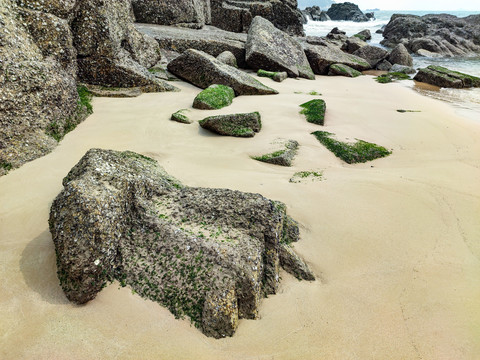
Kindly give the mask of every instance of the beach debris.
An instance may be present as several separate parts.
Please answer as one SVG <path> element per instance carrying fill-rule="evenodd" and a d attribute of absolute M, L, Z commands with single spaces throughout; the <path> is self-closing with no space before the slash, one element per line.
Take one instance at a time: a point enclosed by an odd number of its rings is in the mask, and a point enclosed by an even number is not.
<path fill-rule="evenodd" d="M 211 116 L 199 121 L 200 126 L 205 129 L 207 129 L 221 135 L 239 137 L 253 137 L 256 133 L 260 131 L 262 126 L 261 121 L 261 115 L 257 112 L 252 112 L 250 113 L 243 113 L 223 115 Z"/>
<path fill-rule="evenodd" d="M 447 69 L 447 68 L 439 66 L 430 65 L 426 68 L 421 68 L 415 76 L 414 80 L 434 85 L 441 87 L 450 88 L 463 88 L 480 87 L 480 78 L 463 73 Z"/>
<path fill-rule="evenodd" d="M 260 156 L 255 156 L 251 158 L 259 161 L 276 165 L 285 166 L 292 166 L 292 162 L 297 152 L 299 145 L 297 141 L 293 140 L 281 141 L 282 149 Z"/>
<path fill-rule="evenodd" d="M 215 84 L 210 86 L 206 89 L 200 92 L 195 98 L 193 104 L 193 108 L 199 109 L 208 110 L 220 109 L 227 106 L 231 104 L 235 95 L 235 93 L 232 88 L 224 85 Z"/>
<path fill-rule="evenodd" d="M 264 69 L 269 71 L 282 72 L 287 72 L 289 77 L 301 77 L 309 79 L 315 79 L 314 75 L 302 47 L 300 43 L 290 36 L 277 28 L 269 21 L 257 15 L 252 22 L 248 34 L 246 45 L 246 62 L 253 70 Z"/>
<path fill-rule="evenodd" d="M 299 279 L 314 280 L 314 276 L 305 263 L 293 251 L 291 244 L 299 239 L 298 224 L 286 214 L 286 205 L 255 194 L 231 190 L 187 187 L 166 173 L 155 160 L 133 152 L 90 149 L 62 181 L 64 188 L 54 201 L 50 211 L 49 225 L 56 252 L 58 279 L 67 298 L 77 304 L 84 304 L 94 299 L 99 292 L 112 281 L 117 280 L 121 286 L 128 286 L 139 295 L 165 306 L 178 318 L 188 317 L 205 335 L 217 338 L 232 336 L 237 328 L 239 319 L 257 319 L 261 298 L 277 292 L 280 279 L 280 266 Z"/>
<path fill-rule="evenodd" d="M 171 115 L 171 120 L 174 121 L 185 124 L 190 124 L 193 122 L 184 114 L 190 110 L 186 109 L 181 109 Z"/>
<path fill-rule="evenodd" d="M 228 86 L 232 88 L 237 96 L 242 95 L 260 95 L 277 94 L 277 91 L 266 86 L 248 74 L 236 68 L 223 63 L 212 56 L 202 51 L 189 49 L 168 64 L 168 70 L 177 76 L 199 87 L 204 89 L 213 84 L 220 84 Z"/>
<path fill-rule="evenodd" d="M 326 102 L 321 99 L 313 99 L 299 106 L 303 108 L 299 113 L 305 115 L 308 122 L 324 126 L 326 107 Z"/>
<path fill-rule="evenodd" d="M 289 75 L 285 72 L 274 72 L 268 71 L 261 69 L 260 68 L 257 72 L 257 76 L 263 77 L 267 77 L 277 82 L 281 82 L 285 80 L 288 76 Z"/>
<path fill-rule="evenodd" d="M 350 143 L 342 142 L 333 138 L 334 134 L 324 131 L 317 131 L 312 133 L 322 144 L 336 156 L 347 163 L 351 164 L 356 163 L 362 163 L 387 156 L 391 154 L 391 152 L 385 148 L 376 144 L 357 139 L 355 143 Z"/>
<path fill-rule="evenodd" d="M 338 76 L 353 77 L 351 78 L 357 77 L 362 75 L 362 73 L 346 65 L 342 64 L 334 64 L 329 67 L 329 70 L 328 75 L 331 76 Z"/>
<path fill-rule="evenodd" d="M 293 174 L 289 181 L 291 183 L 304 183 L 323 180 L 323 171 L 314 171 L 310 170 L 308 171 L 300 171 Z"/>

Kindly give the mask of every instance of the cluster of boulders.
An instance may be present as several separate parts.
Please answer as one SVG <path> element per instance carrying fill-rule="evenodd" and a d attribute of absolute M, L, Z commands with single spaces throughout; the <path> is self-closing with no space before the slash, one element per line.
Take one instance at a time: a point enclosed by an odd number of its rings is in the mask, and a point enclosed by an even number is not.
<path fill-rule="evenodd" d="M 318 6 L 306 7 L 302 12 L 304 19 L 304 23 L 306 23 L 308 19 L 315 21 L 328 21 L 332 20 L 337 21 L 346 21 L 363 22 L 372 20 L 376 19 L 373 12 L 363 13 L 356 4 L 348 2 L 343 3 L 338 3 L 332 4 L 327 11 L 323 10 Z"/>

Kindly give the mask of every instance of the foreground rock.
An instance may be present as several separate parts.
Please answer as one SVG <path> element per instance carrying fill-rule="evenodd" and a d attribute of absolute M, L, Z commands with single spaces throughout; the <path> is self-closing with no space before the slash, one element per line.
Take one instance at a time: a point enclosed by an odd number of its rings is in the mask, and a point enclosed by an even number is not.
<path fill-rule="evenodd" d="M 388 57 L 388 61 L 392 64 L 396 64 L 404 66 L 411 67 L 413 66 L 413 59 L 411 55 L 409 53 L 406 47 L 402 44 L 398 44 L 391 52 Z"/>
<path fill-rule="evenodd" d="M 260 131 L 262 126 L 261 121 L 261 115 L 257 112 L 253 112 L 251 113 L 233 114 L 212 116 L 204 119 L 199 122 L 200 126 L 205 129 L 209 130 L 221 135 L 239 137 L 253 137 L 256 133 Z"/>
<path fill-rule="evenodd" d="M 212 56 L 197 50 L 189 49 L 168 64 L 168 70 L 177 76 L 199 87 L 204 89 L 213 84 L 219 84 L 229 86 L 235 91 L 236 95 L 256 95 L 277 94 L 278 92 L 264 85 L 244 72 L 238 69 L 223 63 Z"/>
<path fill-rule="evenodd" d="M 206 335 L 219 338 L 233 335 L 241 318 L 254 319 L 258 317 L 258 308 L 262 297 L 275 293 L 278 286 L 280 264 L 299 278 L 315 279 L 308 268 L 288 247 L 287 243 L 298 239 L 298 225 L 286 215 L 284 204 L 266 199 L 260 195 L 222 189 L 188 188 L 168 175 L 155 161 L 135 153 L 91 149 L 63 180 L 64 189 L 52 204 L 49 223 L 56 251 L 58 276 L 63 290 L 68 299 L 78 304 L 83 304 L 95 298 L 98 292 L 114 279 L 130 287 L 140 295 L 164 305 L 177 317 L 188 316 Z"/>
<path fill-rule="evenodd" d="M 231 104 L 235 95 L 233 89 L 227 86 L 215 84 L 210 86 L 206 89 L 199 93 L 195 98 L 193 104 L 193 108 L 206 110 L 210 110 L 219 109 L 227 106 Z"/>
<path fill-rule="evenodd" d="M 301 44 L 287 34 L 275 28 L 271 22 L 257 15 L 253 20 L 250 28 L 248 34 L 246 46 L 246 61 L 249 66 L 255 70 L 262 69 L 270 71 L 282 72 L 285 71 L 291 77 L 303 77 L 309 79 L 315 79 L 314 75 L 303 50 Z"/>
<path fill-rule="evenodd" d="M 398 43 L 403 43 L 409 51 L 420 55 L 463 56 L 477 54 L 480 52 L 480 15 L 473 15 L 463 18 L 458 18 L 452 15 L 442 14 L 420 16 L 410 15 L 394 14 L 383 32 L 384 39 L 381 43 L 386 46 L 394 48 Z"/>
<path fill-rule="evenodd" d="M 343 21 L 343 20 L 347 21 L 362 22 L 369 21 L 369 18 L 361 11 L 357 5 L 349 2 L 343 2 L 345 3 L 332 4 L 328 11 L 327 10 L 327 14 L 332 20 L 339 21 Z"/>
<path fill-rule="evenodd" d="M 462 73 L 450 70 L 446 68 L 438 66 L 429 66 L 426 68 L 420 69 L 414 78 L 414 80 L 434 85 L 441 87 L 454 88 L 463 88 L 480 87 L 480 78 Z"/>

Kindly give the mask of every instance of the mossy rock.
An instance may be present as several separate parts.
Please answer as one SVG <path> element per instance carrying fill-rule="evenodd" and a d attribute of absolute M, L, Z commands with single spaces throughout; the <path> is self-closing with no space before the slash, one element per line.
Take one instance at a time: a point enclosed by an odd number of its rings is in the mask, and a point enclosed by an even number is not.
<path fill-rule="evenodd" d="M 326 110 L 326 104 L 324 100 L 320 99 L 315 99 L 300 105 L 303 109 L 299 113 L 305 115 L 308 122 L 320 125 L 324 125 L 325 114 Z"/>
<path fill-rule="evenodd" d="M 224 85 L 214 84 L 199 93 L 194 100 L 193 107 L 197 109 L 210 110 L 220 109 L 227 106 L 231 104 L 235 95 L 234 90 L 230 87 Z"/>
<path fill-rule="evenodd" d="M 357 140 L 357 142 L 352 144 L 342 142 L 332 138 L 334 134 L 323 131 L 317 131 L 312 133 L 322 144 L 336 156 L 349 164 L 358 163 L 362 163 L 387 156 L 391 154 L 391 152 L 385 148 L 381 146 L 361 140 Z"/>
<path fill-rule="evenodd" d="M 420 69 L 416 76 L 415 75 L 414 80 L 427 83 L 441 87 L 454 88 L 463 88 L 480 87 L 480 78 L 463 73 L 451 70 L 440 66 L 435 66 L 431 65 L 426 68 Z"/>
<path fill-rule="evenodd" d="M 267 154 L 261 156 L 253 157 L 255 160 L 276 165 L 285 166 L 292 166 L 292 161 L 296 154 L 299 145 L 297 141 L 293 140 L 288 140 L 285 144 L 283 149 Z"/>
<path fill-rule="evenodd" d="M 354 78 L 362 75 L 362 73 L 346 65 L 342 64 L 334 64 L 330 66 L 328 74 L 330 76 L 342 76 Z"/>
<path fill-rule="evenodd" d="M 257 71 L 257 75 L 261 77 L 267 77 L 277 82 L 281 82 L 288 78 L 288 74 L 285 72 L 273 72 L 260 69 Z"/>
<path fill-rule="evenodd" d="M 252 137 L 261 130 L 261 115 L 257 112 L 253 112 L 251 113 L 245 113 L 224 115 L 212 116 L 199 121 L 201 127 L 209 130 L 221 135 L 239 137 Z"/>
<path fill-rule="evenodd" d="M 171 120 L 174 121 L 185 124 L 191 124 L 192 122 L 184 113 L 188 111 L 187 109 L 182 109 L 176 112 L 171 115 Z"/>
<path fill-rule="evenodd" d="M 394 81 L 395 80 L 409 80 L 411 79 L 409 75 L 402 72 L 391 72 L 383 75 L 379 75 L 379 76 L 375 78 L 377 82 L 382 83 L 389 83 Z"/>

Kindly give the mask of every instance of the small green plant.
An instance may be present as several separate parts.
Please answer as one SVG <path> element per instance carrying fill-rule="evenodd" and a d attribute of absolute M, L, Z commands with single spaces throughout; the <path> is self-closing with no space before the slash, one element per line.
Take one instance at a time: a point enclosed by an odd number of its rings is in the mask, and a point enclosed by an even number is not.
<path fill-rule="evenodd" d="M 171 115 L 171 120 L 174 121 L 186 124 L 189 124 L 193 122 L 183 113 L 190 111 L 187 109 L 181 109 Z"/>
<path fill-rule="evenodd" d="M 13 165 L 11 163 L 4 161 L 0 161 L 0 168 L 2 168 L 8 172 L 9 171 L 13 168 Z"/>
<path fill-rule="evenodd" d="M 383 147 L 378 145 L 360 140 L 353 144 L 342 142 L 332 138 L 334 134 L 323 131 L 317 131 L 312 133 L 322 144 L 336 156 L 349 164 L 366 162 L 372 160 L 390 155 L 390 151 Z"/>
<path fill-rule="evenodd" d="M 382 75 L 380 75 L 375 78 L 377 82 L 382 83 L 389 83 L 394 81 L 395 80 L 409 80 L 410 76 L 407 74 L 400 72 L 393 72 Z"/>
<path fill-rule="evenodd" d="M 91 103 L 92 95 L 88 89 L 84 86 L 83 85 L 79 85 L 78 87 L 77 85 L 77 90 L 79 97 L 78 103 L 78 107 L 82 107 L 86 109 L 88 115 L 92 114 L 93 112 L 93 108 Z"/>
<path fill-rule="evenodd" d="M 323 94 L 316 92 L 318 91 L 311 91 L 307 94 L 315 96 L 320 96 Z"/>
<path fill-rule="evenodd" d="M 324 125 L 324 121 L 326 109 L 326 104 L 324 100 L 320 99 L 315 99 L 300 105 L 303 109 L 299 113 L 305 115 L 308 122 L 320 125 Z"/>
<path fill-rule="evenodd" d="M 296 172 L 289 181 L 291 183 L 299 183 L 304 181 L 308 179 L 311 179 L 311 181 L 317 181 L 322 180 L 323 176 L 323 172 L 311 171 L 299 171 L 301 172 Z"/>

